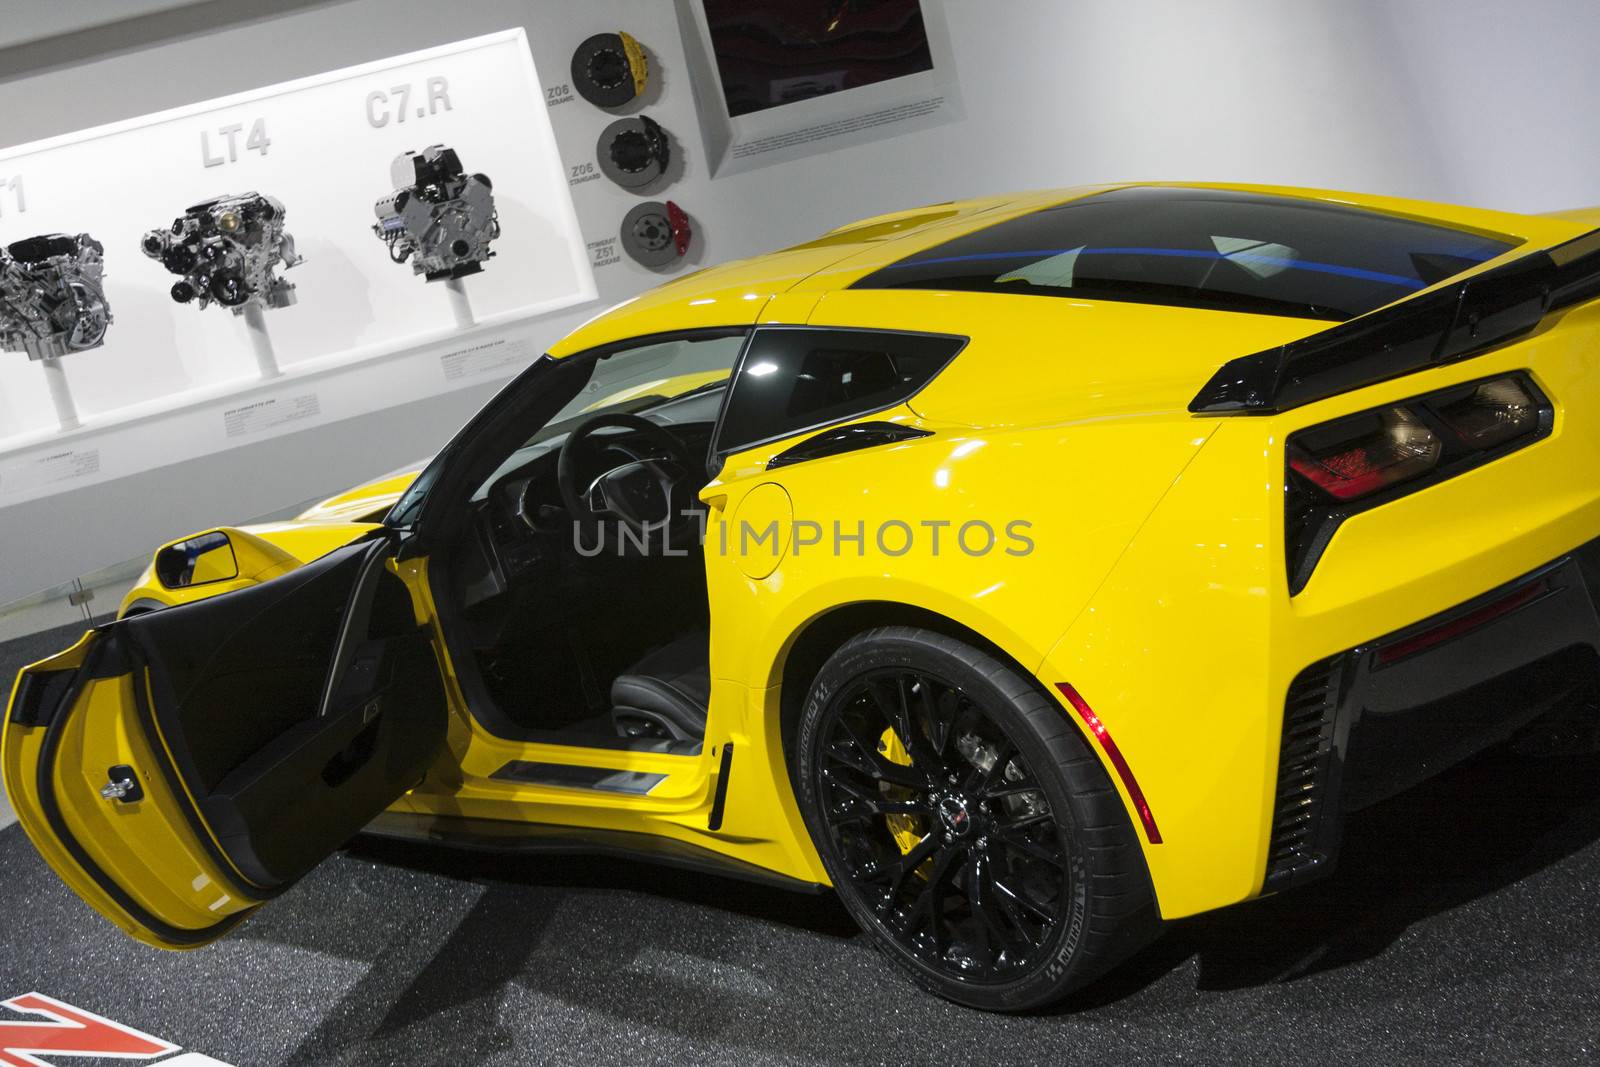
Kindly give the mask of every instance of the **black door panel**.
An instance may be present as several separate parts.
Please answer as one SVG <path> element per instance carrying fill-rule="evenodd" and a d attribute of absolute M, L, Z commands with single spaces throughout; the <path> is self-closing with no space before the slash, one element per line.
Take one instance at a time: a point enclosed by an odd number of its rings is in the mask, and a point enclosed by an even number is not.
<path fill-rule="evenodd" d="M 121 622 L 124 638 L 149 668 L 150 715 L 185 789 L 231 865 L 255 888 L 275 891 L 300 877 L 421 779 L 445 739 L 446 702 L 437 662 L 425 630 L 417 625 L 405 583 L 387 570 L 388 544 L 371 542 L 352 545 L 265 584 Z"/>
<path fill-rule="evenodd" d="M 149 665 L 158 724 L 186 781 L 208 792 L 244 761 L 278 737 L 316 715 L 345 610 L 372 545 L 349 546 L 268 582 L 191 604 L 128 619 L 119 625 Z"/>
<path fill-rule="evenodd" d="M 202 801 L 206 822 L 214 829 L 225 852 L 251 881 L 270 886 L 297 879 L 421 779 L 444 737 L 444 693 L 426 635 L 413 633 L 385 641 L 379 650 L 382 673 L 368 693 L 339 713 L 302 722 L 236 768 Z"/>

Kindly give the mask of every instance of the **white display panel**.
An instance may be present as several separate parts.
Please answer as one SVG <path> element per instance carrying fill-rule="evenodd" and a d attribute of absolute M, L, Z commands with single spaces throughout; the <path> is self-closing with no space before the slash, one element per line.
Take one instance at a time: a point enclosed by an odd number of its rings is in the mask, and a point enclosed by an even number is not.
<path fill-rule="evenodd" d="M 527 41 L 517 29 L 0 151 L 0 243 L 49 232 L 89 232 L 106 247 L 106 290 L 115 318 L 104 347 L 61 360 L 86 427 L 60 439 L 42 368 L 19 353 L 0 352 L 0 458 L 193 406 L 257 391 L 258 370 L 243 320 L 224 308 L 176 304 L 167 292 L 176 279 L 139 249 L 144 232 L 169 225 L 188 206 L 220 195 L 259 191 L 285 203 L 287 225 L 305 262 L 279 275 L 297 284 L 298 304 L 264 315 L 283 376 L 277 389 L 294 395 L 293 379 L 446 343 L 459 321 L 442 283 L 427 284 L 406 265 L 395 265 L 373 230 L 375 201 L 391 192 L 390 163 L 400 152 L 442 142 L 456 148 L 466 169 L 491 177 L 502 230 L 484 272 L 463 281 L 477 321 L 492 334 L 537 315 L 595 299 L 594 280 Z M 305 418 L 355 414 L 397 401 L 392 381 L 364 404 L 360 384 L 352 380 Z M 190 439 L 143 442 L 145 462 L 170 461 L 209 443 Z M 412 399 L 440 389 L 440 378 L 423 374 L 404 392 Z"/>

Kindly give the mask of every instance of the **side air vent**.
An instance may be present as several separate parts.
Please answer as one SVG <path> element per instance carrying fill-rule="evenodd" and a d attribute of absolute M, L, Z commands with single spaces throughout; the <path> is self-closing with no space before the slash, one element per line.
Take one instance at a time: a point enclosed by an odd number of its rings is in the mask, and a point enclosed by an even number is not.
<path fill-rule="evenodd" d="M 773 456 L 767 463 L 768 470 L 882 445 L 900 443 L 933 435 L 931 431 L 914 427 L 882 421 L 874 421 L 847 425 L 823 432 L 807 439 Z"/>
<path fill-rule="evenodd" d="M 1309 880 L 1320 873 L 1331 855 L 1327 836 L 1335 813 L 1328 812 L 1340 672 L 1344 657 L 1340 656 L 1318 662 L 1304 669 L 1289 687 L 1285 707 L 1274 813 L 1264 889 L 1275 891 Z"/>

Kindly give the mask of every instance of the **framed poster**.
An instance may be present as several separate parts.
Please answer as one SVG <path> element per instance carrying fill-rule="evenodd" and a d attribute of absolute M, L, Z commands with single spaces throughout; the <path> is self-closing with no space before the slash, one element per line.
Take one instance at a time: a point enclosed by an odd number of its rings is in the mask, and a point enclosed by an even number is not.
<path fill-rule="evenodd" d="M 679 16 L 713 173 L 729 173 L 950 121 L 961 115 L 949 35 L 938 0 L 678 0 Z"/>

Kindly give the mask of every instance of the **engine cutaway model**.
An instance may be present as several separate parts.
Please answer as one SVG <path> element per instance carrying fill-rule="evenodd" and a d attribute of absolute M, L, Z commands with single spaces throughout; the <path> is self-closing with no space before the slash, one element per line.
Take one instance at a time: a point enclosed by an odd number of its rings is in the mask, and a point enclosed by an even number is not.
<path fill-rule="evenodd" d="M 286 211 L 282 202 L 273 197 L 251 192 L 213 199 L 188 208 L 167 230 L 150 230 L 140 242 L 143 252 L 180 278 L 171 288 L 172 298 L 179 303 L 194 303 L 202 309 L 214 301 L 240 314 L 251 304 L 277 309 L 296 303 L 295 285 L 277 276 L 277 269 L 294 267 L 304 260 L 296 252 L 294 239 L 284 228 Z"/>
<path fill-rule="evenodd" d="M 437 144 L 416 152 L 405 152 L 394 160 L 391 172 L 396 192 L 378 201 L 374 208 L 379 220 L 372 229 L 387 245 L 394 263 L 411 261 L 414 272 L 431 281 L 458 278 L 481 271 L 483 262 L 495 254 L 489 247 L 501 232 L 490 179 L 484 174 L 465 174 L 455 149 Z"/>
<path fill-rule="evenodd" d="M 103 289 L 103 245 L 87 234 L 51 234 L 19 240 L 0 250 L 0 349 L 25 352 L 33 360 L 51 359 L 101 346 L 113 317 Z"/>

